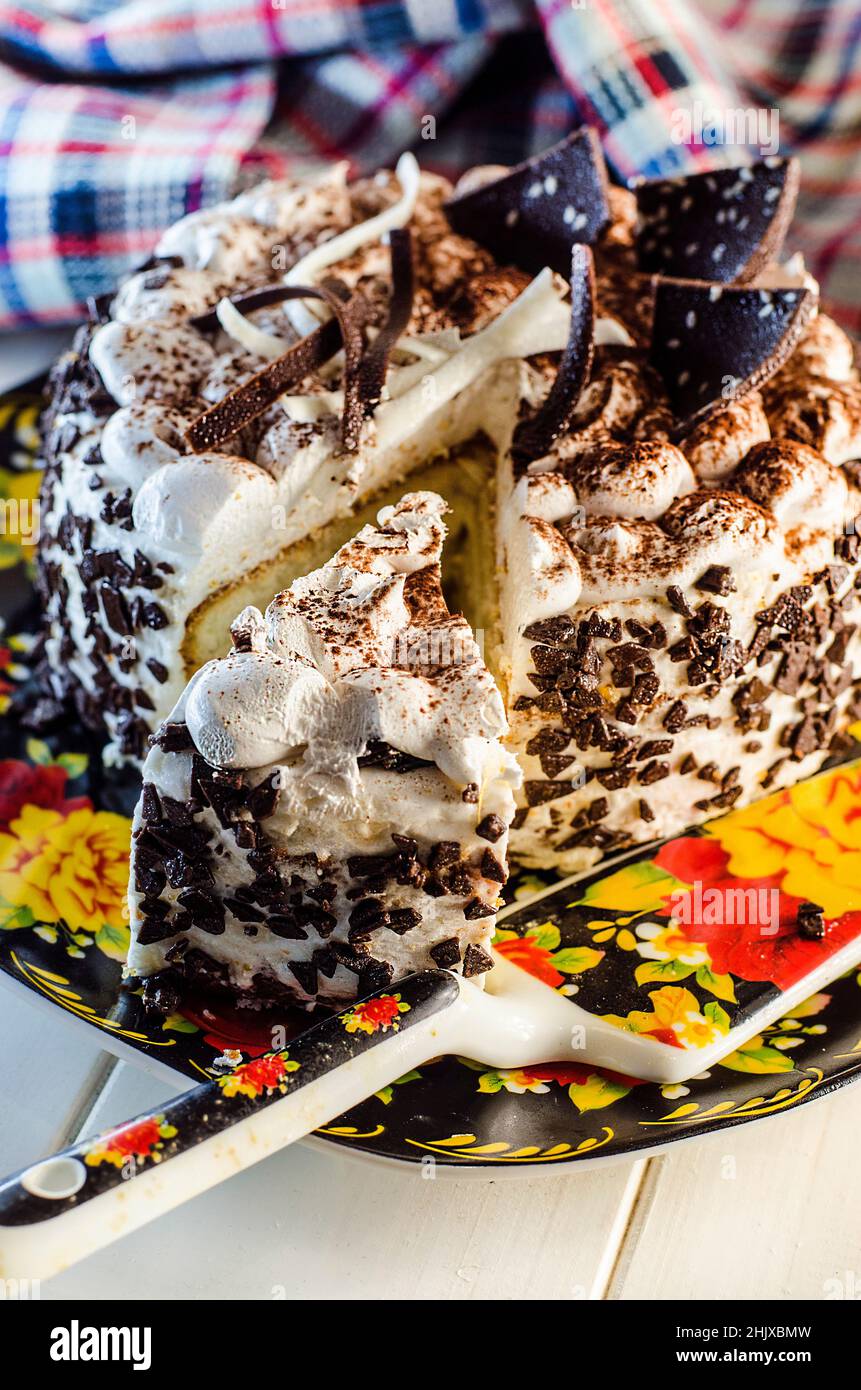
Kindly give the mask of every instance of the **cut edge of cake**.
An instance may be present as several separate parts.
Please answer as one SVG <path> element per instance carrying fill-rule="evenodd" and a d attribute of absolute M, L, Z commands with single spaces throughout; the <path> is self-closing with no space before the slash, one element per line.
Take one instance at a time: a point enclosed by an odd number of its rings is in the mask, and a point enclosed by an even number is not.
<path fill-rule="evenodd" d="M 340 1004 L 421 968 L 446 967 L 478 979 L 493 964 L 488 953 L 499 896 L 507 876 L 507 840 L 519 771 L 502 744 L 506 723 L 500 695 L 465 620 L 448 612 L 439 580 L 446 503 L 428 492 L 409 494 L 339 550 L 332 561 L 275 597 L 265 613 L 246 608 L 234 622 L 232 652 L 200 669 L 157 734 L 144 766 L 144 786 L 133 824 L 130 974 L 143 979 L 146 1001 L 168 1011 L 185 992 L 219 993 L 245 1006 Z"/>

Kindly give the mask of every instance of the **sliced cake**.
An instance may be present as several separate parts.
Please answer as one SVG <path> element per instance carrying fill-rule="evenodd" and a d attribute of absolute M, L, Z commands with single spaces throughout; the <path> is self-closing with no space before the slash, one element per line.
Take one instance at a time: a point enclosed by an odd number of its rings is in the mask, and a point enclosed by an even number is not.
<path fill-rule="evenodd" d="M 198 667 L 228 650 L 230 620 L 312 572 L 409 484 L 441 493 L 451 507 L 452 533 L 442 577 L 451 605 L 482 631 L 523 773 L 511 849 L 524 863 L 578 871 L 606 852 L 671 832 L 804 776 L 845 744 L 861 698 L 855 570 L 861 448 L 861 386 L 848 337 L 819 310 L 817 285 L 797 257 L 780 260 L 798 177 L 793 161 L 764 161 L 736 171 L 621 189 L 609 186 L 595 139 L 581 131 L 516 170 L 472 169 L 454 189 L 404 157 L 395 172 L 349 184 L 338 171 L 314 185 L 272 184 L 179 223 L 164 236 L 153 262 L 102 305 L 54 376 L 42 517 L 41 580 L 47 619 L 46 665 L 56 698 L 71 695 L 88 723 L 109 733 L 111 755 L 137 761 Z"/>
<path fill-rule="evenodd" d="M 473 978 L 487 970 L 497 902 L 507 875 L 507 840 L 519 771 L 501 743 L 506 726 L 501 698 L 464 618 L 449 613 L 440 586 L 444 501 L 424 491 L 380 511 L 378 526 L 366 526 L 325 565 L 276 596 L 265 613 L 249 607 L 234 621 L 233 650 L 198 671 L 156 737 L 143 769 L 144 785 L 133 828 L 130 970 L 146 979 L 146 998 L 164 1008 L 188 988 L 220 993 L 252 1008 L 291 999 L 306 1004 L 346 1001 L 418 969 L 444 965 Z"/>

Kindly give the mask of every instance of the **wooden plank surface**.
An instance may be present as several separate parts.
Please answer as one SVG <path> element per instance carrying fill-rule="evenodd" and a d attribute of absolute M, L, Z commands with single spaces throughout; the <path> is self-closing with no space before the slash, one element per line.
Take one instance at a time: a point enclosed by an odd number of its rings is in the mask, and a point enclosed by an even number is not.
<path fill-rule="evenodd" d="M 93 1097 L 113 1065 L 93 1039 L 72 1029 L 63 1017 L 34 1007 L 24 994 L 4 985 L 0 993 L 0 1174 L 9 1173 L 70 1141 L 69 1127 L 75 1128 L 92 1105 Z"/>
<path fill-rule="evenodd" d="M 858 1135 L 861 1128 L 861 1085 L 856 1085 L 790 1113 L 733 1129 L 701 1142 L 684 1143 L 666 1154 L 646 1177 L 609 1290 L 611 1298 L 671 1300 L 697 1299 L 794 1300 L 841 1296 L 861 1297 L 861 1199 L 858 1192 Z"/>

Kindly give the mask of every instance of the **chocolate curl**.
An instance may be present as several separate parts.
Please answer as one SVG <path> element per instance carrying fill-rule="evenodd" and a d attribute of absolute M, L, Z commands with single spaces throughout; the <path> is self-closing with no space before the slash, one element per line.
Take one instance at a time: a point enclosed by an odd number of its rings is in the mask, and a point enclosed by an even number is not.
<path fill-rule="evenodd" d="M 232 301 L 239 311 L 293 299 L 317 299 L 326 303 L 335 317 L 313 331 L 195 420 L 184 437 L 191 449 L 198 453 L 218 448 L 261 414 L 289 389 L 333 357 L 343 345 L 345 356 L 344 385 L 345 404 L 341 430 L 343 448 L 353 452 L 358 446 L 364 413 L 359 392 L 359 371 L 364 345 L 363 329 L 368 307 L 360 295 L 352 296 L 340 281 L 329 279 L 318 287 L 282 286 L 259 291 Z M 214 313 L 194 321 L 199 329 L 203 320 L 216 319 Z"/>
<path fill-rule="evenodd" d="M 571 281 L 571 315 L 569 335 L 552 388 L 543 404 L 532 417 L 521 422 L 516 428 L 511 451 L 515 463 L 523 466 L 547 454 L 560 434 L 569 424 L 591 371 L 594 352 L 595 286 L 593 258 L 589 247 L 576 243 L 572 248 Z"/>
<path fill-rule="evenodd" d="M 272 285 L 265 288 L 234 297 L 230 301 L 239 312 L 247 314 L 261 308 L 305 296 L 315 297 L 311 291 L 298 287 L 283 285 Z M 216 332 L 222 327 L 215 307 L 206 313 L 189 319 L 191 326 L 203 333 Z M 299 288 L 300 296 L 295 292 Z"/>
<path fill-rule="evenodd" d="M 360 374 L 360 389 L 365 413 L 370 414 L 380 402 L 387 372 L 389 356 L 397 341 L 405 331 L 411 319 L 415 285 L 411 234 L 408 228 L 391 230 L 390 235 L 390 249 L 392 288 L 387 317 L 374 340 L 366 350 Z"/>

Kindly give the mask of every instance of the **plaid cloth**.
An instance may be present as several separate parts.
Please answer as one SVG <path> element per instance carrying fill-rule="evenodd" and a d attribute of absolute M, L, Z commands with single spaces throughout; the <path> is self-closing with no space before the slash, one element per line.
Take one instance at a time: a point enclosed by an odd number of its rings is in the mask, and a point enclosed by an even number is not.
<path fill-rule="evenodd" d="M 853 272 L 861 255 L 861 80 L 857 68 L 861 21 L 855 0 L 497 0 L 135 0 L 119 5 L 102 0 L 38 0 L 25 6 L 0 5 L 0 326 L 73 321 L 87 295 L 105 291 L 152 247 L 164 227 L 186 212 L 212 204 L 250 181 L 310 168 L 346 156 L 356 173 L 392 163 L 403 148 L 414 147 L 423 165 L 452 175 L 475 162 L 512 163 L 551 144 L 585 119 L 599 128 L 612 169 L 619 179 L 703 167 L 737 158 L 700 128 L 702 113 L 780 115 L 780 153 L 795 150 L 802 158 L 803 188 L 795 237 L 843 324 L 861 330 L 861 288 Z"/>

